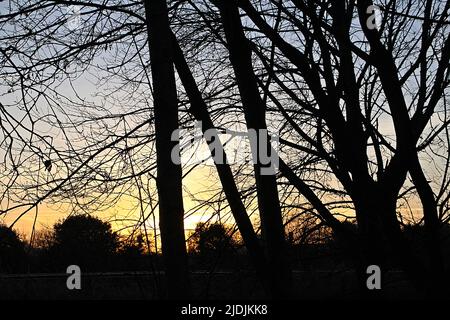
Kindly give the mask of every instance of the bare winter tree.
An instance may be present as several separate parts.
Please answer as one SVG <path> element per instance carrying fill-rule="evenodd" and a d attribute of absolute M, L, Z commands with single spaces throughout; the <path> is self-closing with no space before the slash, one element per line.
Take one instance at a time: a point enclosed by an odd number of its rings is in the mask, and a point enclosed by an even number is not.
<path fill-rule="evenodd" d="M 426 287 L 434 293 L 441 282 L 443 267 L 439 241 L 439 227 L 443 221 L 437 213 L 436 190 L 442 190 L 442 184 L 435 190 L 424 172 L 430 169 L 419 158 L 429 156 L 424 153 L 426 146 L 430 147 L 433 139 L 449 125 L 446 120 L 435 121 L 432 116 L 446 111 L 445 92 L 448 82 L 448 4 L 430 1 L 419 5 L 387 1 L 376 6 L 371 2 L 294 1 L 290 2 L 270 1 L 259 2 L 237 1 L 224 5 L 214 2 L 219 8 L 218 12 L 206 2 L 191 3 L 183 22 L 203 19 L 208 33 L 216 36 L 215 46 L 224 45 L 224 56 L 229 52 L 239 88 L 239 77 L 236 65 L 237 54 L 230 41 L 230 32 L 225 20 L 222 27 L 219 19 L 225 7 L 240 7 L 247 30 L 246 38 L 240 37 L 238 45 L 245 48 L 248 42 L 254 53 L 253 68 L 256 72 L 263 101 L 268 105 L 252 103 L 252 107 L 259 105 L 259 113 L 266 108 L 271 112 L 266 114 L 272 121 L 276 115 L 283 115 L 286 135 L 282 157 L 299 156 L 316 158 L 306 166 L 296 165 L 297 160 L 288 164 L 281 160 L 280 169 L 283 174 L 312 205 L 323 221 L 356 246 L 354 250 L 361 272 L 370 264 L 384 265 L 388 255 L 396 255 L 397 261 L 420 289 Z M 413 201 L 421 204 L 427 236 L 427 249 L 431 268 L 426 271 L 428 263 L 417 257 L 401 230 L 403 213 L 397 211 L 406 193 L 414 192 Z M 347 209 L 355 212 L 358 225 L 358 239 L 336 219 L 336 212 L 328 203 L 353 204 Z M 205 41 L 205 34 L 200 34 L 197 41 Z M 246 77 L 252 76 L 247 62 Z M 252 83 L 247 77 L 244 83 L 247 88 Z M 339 202 L 327 200 L 334 197 L 342 198 Z M 240 87 L 243 105 L 245 101 Z"/>
<path fill-rule="evenodd" d="M 304 215 L 330 228 L 345 244 L 354 261 L 364 291 L 367 265 L 377 264 L 385 272 L 391 264 L 402 268 L 417 288 L 427 293 L 440 294 L 445 290 L 445 273 L 449 263 L 442 254 L 441 229 L 449 220 L 449 178 L 448 99 L 450 44 L 448 33 L 449 1 L 340 1 L 318 0 L 146 1 L 45 1 L 39 2 L 16 0 L 3 7 L 0 16 L 0 75 L 3 81 L 0 111 L 2 174 L 2 214 L 20 210 L 19 216 L 29 213 L 43 201 L 71 200 L 73 206 L 88 211 L 115 205 L 125 195 L 136 200 L 140 226 L 159 208 L 162 241 L 172 297 L 189 292 L 183 228 L 182 167 L 170 162 L 170 153 L 176 145 L 169 136 L 177 128 L 192 128 L 195 120 L 203 122 L 202 130 L 216 129 L 213 139 L 218 142 L 220 131 L 236 127 L 264 132 L 263 140 L 270 141 L 271 132 L 280 134 L 280 148 L 271 151 L 279 155 L 279 175 L 261 175 L 262 159 L 238 164 L 213 162 L 222 190 L 203 203 L 205 207 L 214 201 L 225 202 L 242 236 L 254 266 L 269 294 L 276 298 L 292 295 L 290 263 L 285 241 L 286 225 Z M 424 254 L 416 251 L 404 234 L 403 227 L 409 223 L 423 224 L 426 234 Z M 211 155 L 221 154 L 226 160 L 225 144 L 208 142 Z M 97 80 L 97 87 L 89 87 L 97 94 L 89 100 L 82 93 L 87 80 Z M 356 220 L 356 231 L 343 221 Z M 263 241 L 259 243 L 257 231 L 260 221 Z M 256 207 L 259 219 L 254 218 L 251 207 Z M 158 199 L 154 196 L 156 179 Z"/>

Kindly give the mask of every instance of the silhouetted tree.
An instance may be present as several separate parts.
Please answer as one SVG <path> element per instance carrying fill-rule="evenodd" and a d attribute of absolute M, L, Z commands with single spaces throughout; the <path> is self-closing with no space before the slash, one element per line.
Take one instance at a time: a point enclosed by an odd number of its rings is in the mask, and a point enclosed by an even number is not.
<path fill-rule="evenodd" d="M 226 254 L 230 252 L 235 248 L 236 244 L 229 231 L 226 227 L 219 223 L 208 224 L 206 223 L 197 223 L 194 233 L 191 240 L 192 242 L 192 246 L 191 250 L 198 253 L 199 255 L 204 257 L 208 257 L 220 254 Z"/>
<path fill-rule="evenodd" d="M 54 242 L 50 249 L 51 256 L 58 267 L 64 268 L 72 264 L 79 265 L 82 270 L 93 271 L 106 269 L 118 247 L 118 237 L 112 230 L 110 224 L 99 219 L 88 215 L 73 215 L 54 225 Z"/>
<path fill-rule="evenodd" d="M 13 273 L 19 273 L 23 272 L 26 264 L 26 260 L 25 249 L 24 244 L 17 233 L 13 230 L 4 225 L 0 225 L 0 272 Z"/>

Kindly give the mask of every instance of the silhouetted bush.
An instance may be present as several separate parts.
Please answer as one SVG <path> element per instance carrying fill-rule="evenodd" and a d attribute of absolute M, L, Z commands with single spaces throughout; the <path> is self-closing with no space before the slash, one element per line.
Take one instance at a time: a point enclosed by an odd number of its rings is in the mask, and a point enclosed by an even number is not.
<path fill-rule="evenodd" d="M 189 251 L 191 258 L 191 268 L 196 269 L 224 268 L 228 268 L 236 263 L 238 258 L 237 250 L 237 243 L 232 236 L 231 230 L 230 230 L 221 224 L 217 223 L 210 224 L 198 223 L 194 232 L 189 241 Z"/>
<path fill-rule="evenodd" d="M 196 226 L 195 232 L 192 238 L 192 249 L 201 255 L 205 256 L 213 254 L 222 251 L 222 252 L 229 251 L 235 246 L 235 242 L 231 236 L 229 230 L 221 224 L 217 223 L 212 224 L 198 223 Z"/>
<path fill-rule="evenodd" d="M 150 270 L 150 265 L 152 257 L 150 253 L 146 251 L 147 248 L 145 235 L 141 233 L 137 233 L 126 237 L 121 237 L 119 240 L 119 248 L 116 254 L 116 268 L 122 271 L 146 271 Z"/>

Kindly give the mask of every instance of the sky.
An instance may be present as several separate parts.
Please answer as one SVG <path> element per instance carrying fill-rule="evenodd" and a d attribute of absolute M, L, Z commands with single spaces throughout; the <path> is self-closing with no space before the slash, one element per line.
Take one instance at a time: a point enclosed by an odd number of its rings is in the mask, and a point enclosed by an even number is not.
<path fill-rule="evenodd" d="M 37 231 L 50 229 L 56 222 L 60 221 L 69 215 L 71 211 L 70 207 L 64 204 L 56 205 L 45 202 L 37 206 L 37 218 L 35 209 L 29 212 L 18 220 L 14 227 L 18 232 L 27 237 L 30 236 L 34 226 Z M 136 219 L 140 216 L 140 211 L 128 211 L 136 204 L 130 204 L 130 199 L 124 196 L 116 205 L 106 210 L 99 212 L 93 212 L 92 214 L 106 221 L 110 221 L 114 229 L 119 230 L 125 225 L 129 225 L 131 223 L 119 221 L 122 219 Z M 217 180 L 211 178 L 209 165 L 192 171 L 183 181 L 184 187 L 189 192 L 196 193 L 198 197 L 208 198 L 208 190 L 217 189 Z M 189 194 L 184 191 L 184 202 L 185 212 L 190 214 L 185 220 L 185 228 L 189 230 L 195 229 L 196 223 L 207 220 L 211 217 L 213 210 L 204 209 L 199 212 L 192 213 L 193 208 L 199 204 L 192 200 Z M 15 212 L 11 212 L 1 219 L 5 224 L 10 225 L 23 210 L 16 210 Z M 147 223 L 148 228 L 153 228 L 153 220 L 150 218 Z M 156 225 L 158 225 L 158 215 L 156 210 Z"/>
<path fill-rule="evenodd" d="M 46 202 L 44 202 L 38 206 L 38 214 L 35 222 L 36 211 L 33 210 L 19 220 L 15 226 L 18 231 L 26 235 L 30 235 L 33 225 L 39 230 L 51 227 L 54 223 L 65 217 L 71 212 L 67 205 L 51 205 Z M 184 184 L 186 191 L 184 195 L 185 211 L 190 212 L 197 204 L 189 198 L 188 192 L 197 193 L 203 192 L 203 196 L 207 199 L 209 190 L 220 188 L 216 177 L 210 175 L 210 167 L 201 167 L 196 169 L 184 180 Z M 130 207 L 134 206 L 130 204 L 130 200 L 125 197 L 119 201 L 117 205 L 101 212 L 93 212 L 104 220 L 111 220 L 115 217 L 122 218 L 130 214 L 134 217 L 138 217 L 140 212 L 129 212 Z M 81 98 L 89 100 L 93 102 L 100 103 L 99 97 L 94 97 L 96 93 L 100 90 L 95 83 L 95 78 L 92 74 L 86 76 L 75 83 L 78 93 L 81 93 Z M 185 220 L 185 227 L 192 230 L 198 222 L 207 219 L 213 212 L 205 209 L 207 212 L 197 212 Z M 394 132 L 390 119 L 385 119 L 380 122 L 381 131 L 387 135 L 393 136 Z M 72 98 L 75 98 L 74 94 L 67 82 L 58 88 L 60 93 Z M 3 217 L 5 223 L 9 224 L 16 219 L 18 212 L 15 212 Z M 1 102 L 7 104 L 12 101 L 13 97 L 9 96 L 0 96 Z M 0 84 L 0 93 L 7 89 Z M 120 224 L 113 222 L 113 224 L 116 228 L 120 228 Z M 4 3 L 0 5 L 0 10 L 7 4 Z M 106 105 L 106 108 L 112 109 L 115 107 Z M 101 63 L 100 57 L 95 62 Z M 16 109 L 16 117 L 20 114 Z M 149 221 L 150 224 L 154 222 Z"/>

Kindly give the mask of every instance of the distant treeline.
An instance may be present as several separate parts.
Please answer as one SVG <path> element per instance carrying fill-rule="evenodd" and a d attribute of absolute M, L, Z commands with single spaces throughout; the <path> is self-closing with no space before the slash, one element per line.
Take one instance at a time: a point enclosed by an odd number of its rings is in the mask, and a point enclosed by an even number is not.
<path fill-rule="evenodd" d="M 25 239 L 14 230 L 0 224 L 0 273 L 48 272 L 65 272 L 67 266 L 74 264 L 79 266 L 85 271 L 95 272 L 102 271 L 136 271 L 163 270 L 162 259 L 159 251 L 155 253 L 154 234 L 137 231 L 125 236 L 113 231 L 110 223 L 89 215 L 73 215 L 53 225 L 53 229 L 38 231 L 29 239 Z M 239 239 L 226 227 L 219 224 L 209 224 L 199 223 L 188 239 L 188 249 L 194 268 L 208 268 L 216 265 L 219 260 L 226 261 L 230 264 L 230 257 L 236 257 L 241 256 L 242 246 Z"/>
<path fill-rule="evenodd" d="M 52 229 L 36 232 L 31 241 L 23 239 L 16 231 L 0 224 L 0 273 L 30 273 L 51 272 L 60 273 L 66 271 L 67 266 L 74 264 L 78 265 L 86 272 L 136 271 L 163 270 L 163 262 L 160 253 L 155 253 L 153 233 L 135 232 L 125 236 L 113 231 L 110 223 L 88 215 L 73 215 L 55 224 Z M 251 269 L 246 250 L 238 233 L 233 232 L 233 228 L 217 223 L 198 223 L 196 228 L 189 237 L 187 243 L 190 267 L 194 270 L 224 270 Z M 329 229 L 319 230 L 315 235 L 306 235 L 295 236 L 292 232 L 287 235 L 291 263 L 298 270 L 320 269 L 325 270 L 343 270 L 351 268 L 351 257 L 347 256 L 345 245 L 339 241 Z M 425 232 L 422 226 L 405 226 L 403 232 L 411 240 L 418 257 L 424 249 Z M 450 243 L 450 227 L 443 228 L 442 239 L 444 243 Z M 396 266 L 396 258 L 391 253 L 390 262 L 391 266 Z M 444 253 L 446 259 L 450 258 L 450 250 Z M 356 228 L 354 224 L 348 223 L 348 228 Z"/>

